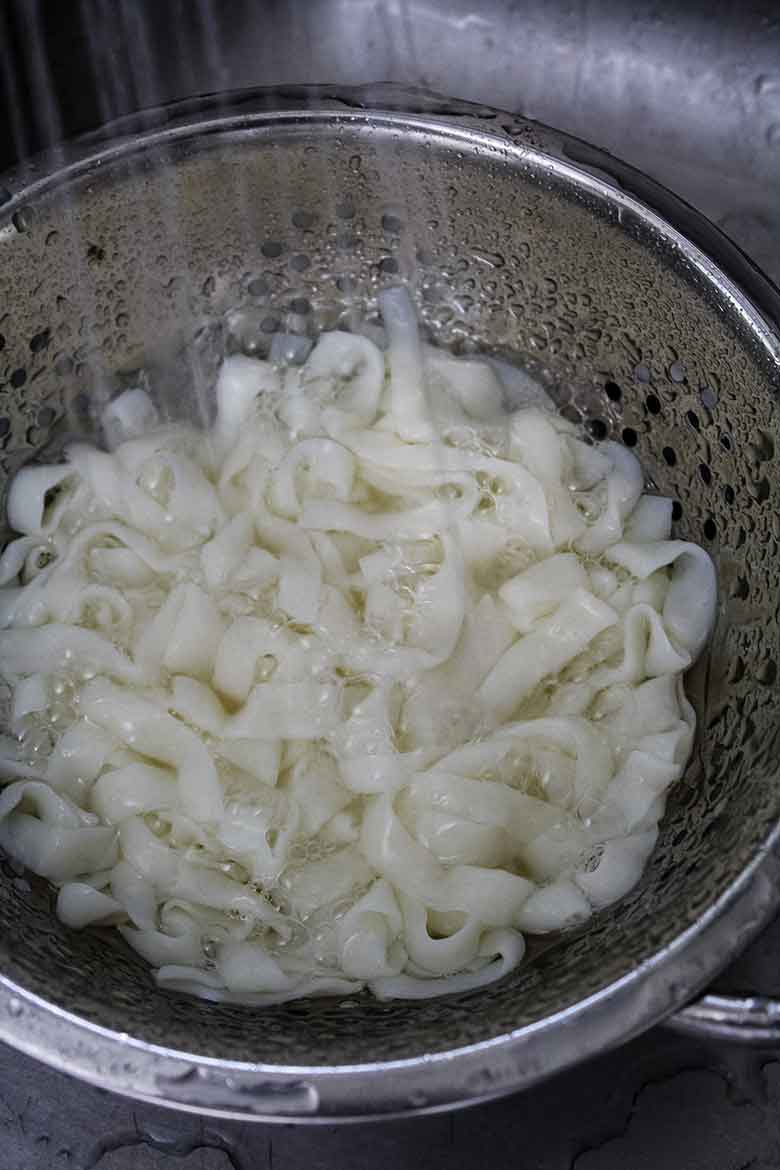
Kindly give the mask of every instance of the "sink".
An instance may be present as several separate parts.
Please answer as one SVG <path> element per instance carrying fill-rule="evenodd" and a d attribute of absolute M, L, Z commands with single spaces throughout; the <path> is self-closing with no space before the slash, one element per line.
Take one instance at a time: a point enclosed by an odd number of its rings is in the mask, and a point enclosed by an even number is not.
<path fill-rule="evenodd" d="M 0 4 L 0 73 L 21 117 L 9 119 L 12 133 L 0 160 L 38 148 L 45 142 L 139 108 L 198 93 L 261 84 L 394 82 L 425 87 L 446 95 L 493 105 L 549 123 L 606 149 L 649 173 L 705 212 L 773 277 L 780 280 L 780 199 L 780 7 L 772 0 L 715 5 L 705 0 L 339 0 L 248 0 L 179 2 L 84 0 L 81 5 L 41 5 L 37 24 L 45 54 L 29 50 L 36 6 L 23 0 Z M 36 94 L 35 82 L 48 79 L 55 101 L 49 104 Z"/>

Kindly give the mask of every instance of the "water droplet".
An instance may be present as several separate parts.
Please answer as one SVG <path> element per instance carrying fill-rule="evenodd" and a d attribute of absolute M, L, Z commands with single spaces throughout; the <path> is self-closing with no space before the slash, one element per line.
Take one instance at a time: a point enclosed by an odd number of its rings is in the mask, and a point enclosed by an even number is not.
<path fill-rule="evenodd" d="M 505 258 L 499 253 L 492 253 L 482 249 L 472 249 L 472 257 L 488 267 L 495 269 L 499 269 L 505 267 Z"/>
<path fill-rule="evenodd" d="M 780 75 L 762 74 L 756 78 L 754 85 L 756 95 L 763 96 L 776 93 L 780 95 Z"/>
<path fill-rule="evenodd" d="M 18 233 L 22 234 L 30 232 L 33 221 L 33 215 L 29 208 L 20 208 L 12 217 L 12 223 Z"/>
<path fill-rule="evenodd" d="M 780 148 L 780 122 L 774 122 L 766 129 L 766 141 L 769 146 L 775 148 Z"/>
<path fill-rule="evenodd" d="M 21 1001 L 14 997 L 9 1000 L 7 1007 L 8 1016 L 9 1015 L 14 1018 L 17 1018 L 22 1015 L 23 1007 Z"/>

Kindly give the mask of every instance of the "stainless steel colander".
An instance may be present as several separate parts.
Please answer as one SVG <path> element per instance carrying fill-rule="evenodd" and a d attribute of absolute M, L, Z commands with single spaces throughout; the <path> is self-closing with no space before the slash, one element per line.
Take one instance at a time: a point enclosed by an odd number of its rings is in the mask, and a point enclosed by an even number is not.
<path fill-rule="evenodd" d="M 166 410 L 187 414 L 206 389 L 221 345 L 262 352 L 277 330 L 315 332 L 372 311 L 378 287 L 410 280 L 428 332 L 446 346 L 504 351 L 535 372 L 568 416 L 634 447 L 659 491 L 676 498 L 677 531 L 709 548 L 719 568 L 720 607 L 711 651 L 689 681 L 701 724 L 696 757 L 673 793 L 655 853 L 639 887 L 577 933 L 550 940 L 504 982 L 477 992 L 428 1002 L 304 1001 L 265 1010 L 208 1005 L 155 989 L 147 965 L 104 933 L 69 931 L 54 919 L 48 886 L 0 861 L 0 1037 L 56 1066 L 116 1091 L 215 1114 L 320 1120 L 441 1108 L 510 1091 L 645 1029 L 689 1000 L 759 928 L 777 905 L 780 705 L 777 579 L 780 574 L 780 410 L 780 297 L 714 228 L 648 180 L 580 143 L 515 117 L 408 93 L 322 90 L 245 96 L 149 115 L 144 130 L 121 125 L 58 159 L 8 179 L 0 214 L 0 466 L 3 478 L 68 432 L 89 430 L 94 407 L 140 367 Z M 709 999 L 682 1014 L 684 1027 L 718 1024 L 764 1037 L 772 1005 Z M 179 351 L 181 376 L 171 375 L 169 357 Z"/>

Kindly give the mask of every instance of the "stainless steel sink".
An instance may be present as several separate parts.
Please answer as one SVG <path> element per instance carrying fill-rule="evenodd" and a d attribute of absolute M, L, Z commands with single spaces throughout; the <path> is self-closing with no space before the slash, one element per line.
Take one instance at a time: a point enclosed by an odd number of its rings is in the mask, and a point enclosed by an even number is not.
<path fill-rule="evenodd" d="M 17 154 L 51 138 L 139 108 L 198 93 L 258 84 L 398 82 L 527 114 L 603 147 L 662 181 L 707 214 L 771 274 L 780 278 L 780 254 L 773 244 L 780 231 L 780 9 L 775 0 L 516 0 L 171 0 L 86 0 L 37 5 L 29 0 L 2 0 L 0 7 L 0 72 L 21 116 L 6 123 L 17 136 Z M 49 80 L 56 100 L 49 107 L 35 87 Z M 44 52 L 29 46 L 37 27 Z"/>

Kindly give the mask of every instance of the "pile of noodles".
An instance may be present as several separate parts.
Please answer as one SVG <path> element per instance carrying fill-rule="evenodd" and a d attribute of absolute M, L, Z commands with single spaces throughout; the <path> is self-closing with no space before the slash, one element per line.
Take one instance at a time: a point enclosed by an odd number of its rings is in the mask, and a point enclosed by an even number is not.
<path fill-rule="evenodd" d="M 214 999 L 267 1003 L 368 988 L 380 997 L 422 997 L 484 985 L 513 968 L 524 954 L 523 934 L 569 927 L 624 895 L 637 880 L 654 845 L 667 790 L 680 777 L 691 750 L 694 721 L 681 678 L 706 642 L 716 604 L 713 566 L 700 547 L 670 538 L 671 501 L 646 494 L 638 460 L 615 442 L 591 445 L 545 404 L 510 409 L 517 387 L 501 363 L 450 356 L 421 343 L 409 296 L 395 288 L 380 296 L 387 348 L 360 334 L 324 332 L 299 365 L 229 356 L 218 374 L 216 420 L 208 431 L 162 422 L 141 389 L 122 394 L 104 414 L 105 450 L 77 442 L 62 464 L 22 468 L 9 487 L 8 520 L 19 534 L 0 558 L 0 672 L 9 689 L 8 734 L 0 738 L 0 847 L 58 887 L 57 913 L 71 927 L 112 924 L 154 968 L 159 984 Z"/>

